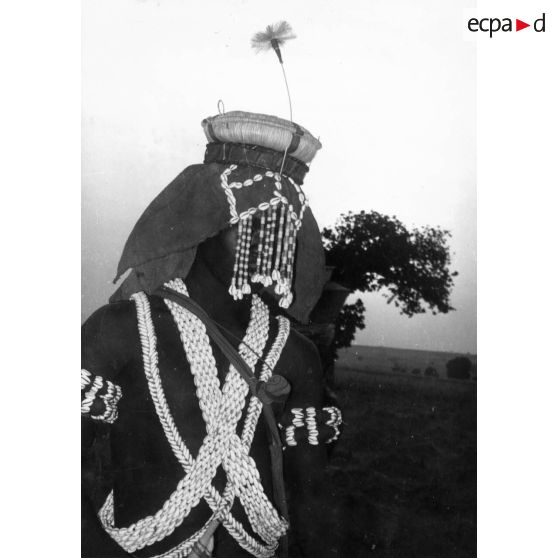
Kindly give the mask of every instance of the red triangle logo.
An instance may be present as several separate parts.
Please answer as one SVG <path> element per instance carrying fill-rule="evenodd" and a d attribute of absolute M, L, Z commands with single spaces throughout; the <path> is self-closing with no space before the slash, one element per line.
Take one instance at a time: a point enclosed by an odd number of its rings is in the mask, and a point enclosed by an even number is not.
<path fill-rule="evenodd" d="M 530 26 L 531 25 L 522 21 L 523 20 L 516 19 L 516 31 L 519 31 L 526 28 Z"/>

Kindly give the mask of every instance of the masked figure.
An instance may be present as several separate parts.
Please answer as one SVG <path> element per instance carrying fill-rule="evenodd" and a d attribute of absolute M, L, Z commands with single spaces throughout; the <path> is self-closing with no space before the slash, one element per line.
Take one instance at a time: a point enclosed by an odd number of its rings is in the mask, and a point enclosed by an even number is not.
<path fill-rule="evenodd" d="M 320 234 L 302 187 L 309 163 L 321 145 L 305 128 L 271 116 L 231 111 L 202 121 L 208 143 L 203 164 L 188 167 L 152 201 L 132 231 L 118 266 L 118 277 L 129 272 L 109 304 L 96 311 L 83 326 L 82 396 L 84 481 L 83 516 L 83 556 L 102 557 L 136 556 L 140 558 L 287 556 L 287 534 L 291 556 L 341 556 L 333 541 L 335 529 L 323 528 L 324 465 L 327 445 L 339 436 L 341 411 L 326 404 L 320 361 L 313 344 L 290 328 L 290 317 L 303 323 L 319 297 L 324 283 L 324 260 Z M 280 440 L 279 454 L 269 450 L 270 440 Z"/>

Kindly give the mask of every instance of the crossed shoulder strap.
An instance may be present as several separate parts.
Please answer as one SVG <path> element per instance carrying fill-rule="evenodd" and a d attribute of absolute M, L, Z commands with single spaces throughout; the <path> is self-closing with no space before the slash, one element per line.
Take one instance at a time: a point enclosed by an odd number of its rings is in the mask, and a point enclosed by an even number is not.
<path fill-rule="evenodd" d="M 248 365 L 238 352 L 224 336 L 215 323 L 201 307 L 189 297 L 168 287 L 164 286 L 156 290 L 154 294 L 182 306 L 202 321 L 209 336 L 217 345 L 246 382 L 252 393 L 262 401 L 262 407 L 267 429 L 271 459 L 274 497 L 275 502 L 283 517 L 288 521 L 287 503 L 283 472 L 283 456 L 281 439 L 271 406 L 272 402 L 284 401 L 290 393 L 290 386 L 288 382 L 283 376 L 275 374 L 266 382 L 257 379 Z M 287 557 L 288 542 L 286 533 L 280 540 L 280 548 L 281 556 Z"/>

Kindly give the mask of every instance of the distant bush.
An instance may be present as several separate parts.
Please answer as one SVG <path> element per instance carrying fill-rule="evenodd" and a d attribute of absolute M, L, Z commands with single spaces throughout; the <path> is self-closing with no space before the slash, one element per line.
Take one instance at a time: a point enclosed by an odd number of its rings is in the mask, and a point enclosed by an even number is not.
<path fill-rule="evenodd" d="M 471 360 L 467 357 L 461 356 L 463 357 L 456 357 L 450 360 L 446 363 L 447 377 L 454 379 L 467 380 L 471 378 L 472 364 Z"/>
<path fill-rule="evenodd" d="M 439 377 L 439 375 L 437 371 L 434 367 L 430 366 L 426 368 L 424 372 L 424 376 L 433 377 Z"/>
<path fill-rule="evenodd" d="M 419 368 L 416 368 L 412 369 L 411 373 L 414 375 L 419 375 L 421 374 L 421 370 Z"/>

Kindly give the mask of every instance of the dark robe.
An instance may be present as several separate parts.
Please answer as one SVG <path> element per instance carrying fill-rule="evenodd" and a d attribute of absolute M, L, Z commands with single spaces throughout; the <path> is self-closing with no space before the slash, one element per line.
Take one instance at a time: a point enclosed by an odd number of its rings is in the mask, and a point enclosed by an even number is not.
<path fill-rule="evenodd" d="M 112 487 L 115 498 L 115 525 L 121 528 L 158 511 L 185 474 L 168 444 L 151 399 L 145 376 L 134 301 L 111 303 L 93 314 L 83 326 L 83 368 L 122 387 L 118 419 L 110 425 L 83 418 L 82 442 L 83 478 L 83 558 L 114 558 L 131 555 L 120 548 L 103 529 L 96 514 Z M 340 556 L 333 543 L 334 533 L 318 518 L 327 514 L 321 502 L 328 491 L 322 482 L 325 460 L 325 446 L 300 443 L 295 447 L 287 447 L 284 453 L 285 480 L 289 501 L 291 556 L 317 557 Z M 149 296 L 156 335 L 160 374 L 168 404 L 182 438 L 195 458 L 206 433 L 192 376 L 174 320 L 163 300 Z M 292 391 L 286 403 L 273 405 L 277 420 L 290 420 L 290 408 L 315 406 L 319 410 L 324 404 L 324 385 L 319 358 L 315 346 L 292 329 L 275 370 L 290 381 Z M 161 541 L 137 551 L 132 555 L 141 558 L 162 553 L 175 546 L 199 530 L 212 513 L 203 498 L 173 533 Z M 266 496 L 273 502 L 270 459 L 264 421 L 260 416 L 250 453 L 257 465 Z M 221 525 L 215 533 L 214 557 L 231 558 L 250 557 Z M 217 348 L 212 347 L 222 383 L 230 365 Z M 232 509 L 233 516 L 242 522 L 249 534 L 254 535 L 238 498 Z M 265 356 L 277 334 L 277 320 L 271 316 L 269 338 L 264 352 Z M 226 476 L 220 467 L 213 483 L 220 492 L 225 486 Z"/>

